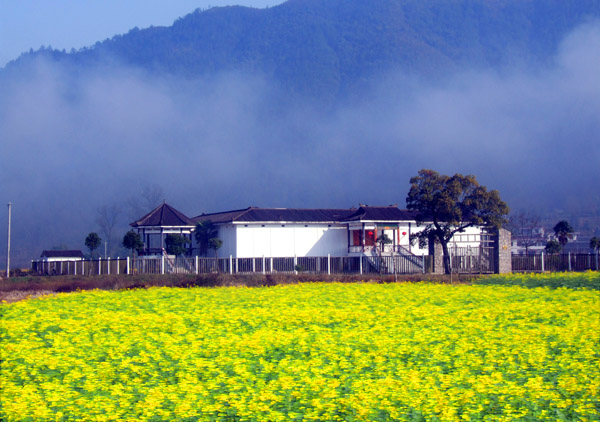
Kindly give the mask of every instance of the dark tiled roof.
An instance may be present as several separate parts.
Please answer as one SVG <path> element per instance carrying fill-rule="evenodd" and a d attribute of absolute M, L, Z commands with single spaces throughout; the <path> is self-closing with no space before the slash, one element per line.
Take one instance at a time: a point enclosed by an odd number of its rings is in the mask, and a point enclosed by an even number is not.
<path fill-rule="evenodd" d="M 353 213 L 356 209 L 307 209 L 285 208 L 264 208 L 250 207 L 245 209 L 211 214 L 203 214 L 192 219 L 195 221 L 209 220 L 215 223 L 240 222 L 329 222 L 340 221 Z"/>
<path fill-rule="evenodd" d="M 395 206 L 383 207 L 374 207 L 362 206 L 358 209 L 306 209 L 284 208 L 265 208 L 249 207 L 245 209 L 229 211 L 219 213 L 203 214 L 192 219 L 196 222 L 207 220 L 217 223 L 248 222 L 334 222 L 357 221 L 401 221 L 414 220 L 415 213 L 410 211 L 397 209 L 399 208 Z"/>
<path fill-rule="evenodd" d="M 208 220 L 214 223 L 225 223 L 229 222 L 236 221 L 239 217 L 252 208 L 251 207 L 243 209 L 214 213 L 202 214 L 191 219 L 195 222 L 198 222 Z"/>
<path fill-rule="evenodd" d="M 42 258 L 72 258 L 70 257 L 79 258 L 83 258 L 84 256 L 81 250 L 44 250 L 41 255 Z"/>
<path fill-rule="evenodd" d="M 415 220 L 416 212 L 400 209 L 396 206 L 385 206 L 381 207 L 377 206 L 361 206 L 355 213 L 344 220 L 345 221 L 411 221 Z"/>
<path fill-rule="evenodd" d="M 171 206 L 165 203 L 163 203 L 152 211 L 137 221 L 130 224 L 132 227 L 151 226 L 159 227 L 162 226 L 194 226 L 195 222 Z"/>

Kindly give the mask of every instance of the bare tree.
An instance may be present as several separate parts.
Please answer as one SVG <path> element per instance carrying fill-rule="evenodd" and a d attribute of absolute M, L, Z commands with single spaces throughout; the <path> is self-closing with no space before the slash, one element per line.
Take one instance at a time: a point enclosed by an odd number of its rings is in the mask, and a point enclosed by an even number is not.
<path fill-rule="evenodd" d="M 96 220 L 99 230 L 103 237 L 107 241 L 108 245 L 108 250 L 111 251 L 112 238 L 112 234 L 114 229 L 118 222 L 119 215 L 121 214 L 121 209 L 116 203 L 111 205 L 104 205 L 98 208 L 97 213 Z"/>
<path fill-rule="evenodd" d="M 159 185 L 154 184 L 150 185 L 147 185 L 143 187 L 138 195 L 130 197 L 127 202 L 129 218 L 133 221 L 138 219 L 154 209 L 161 203 L 164 197 L 163 189 Z"/>
<path fill-rule="evenodd" d="M 520 211 L 510 215 L 506 228 L 510 231 L 513 238 L 519 246 L 525 247 L 525 253 L 528 254 L 528 249 L 533 246 L 544 241 L 540 229 L 540 218 L 536 213 Z"/>

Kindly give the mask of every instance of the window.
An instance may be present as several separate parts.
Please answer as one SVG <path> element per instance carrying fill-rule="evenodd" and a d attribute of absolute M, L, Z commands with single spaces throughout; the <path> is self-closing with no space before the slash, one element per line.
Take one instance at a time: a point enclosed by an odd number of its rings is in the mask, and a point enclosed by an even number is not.
<path fill-rule="evenodd" d="M 362 231 L 360 230 L 352 230 L 351 233 L 352 233 L 351 240 L 351 245 L 354 246 L 358 246 L 362 245 Z"/>
<path fill-rule="evenodd" d="M 375 244 L 375 240 L 376 234 L 375 236 L 375 231 L 371 229 L 365 231 L 365 246 L 374 246 Z"/>

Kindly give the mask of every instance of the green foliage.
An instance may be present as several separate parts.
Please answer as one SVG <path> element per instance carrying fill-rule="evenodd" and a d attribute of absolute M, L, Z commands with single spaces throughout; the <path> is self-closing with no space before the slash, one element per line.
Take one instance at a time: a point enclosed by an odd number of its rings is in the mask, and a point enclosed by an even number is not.
<path fill-rule="evenodd" d="M 131 250 L 133 256 L 134 251 L 139 251 L 143 248 L 144 244 L 139 234 L 133 230 L 129 230 L 125 235 L 123 239 L 122 244 L 125 248 Z"/>
<path fill-rule="evenodd" d="M 550 254 L 557 254 L 561 252 L 562 248 L 561 244 L 556 240 L 552 239 L 547 242 L 545 247 L 545 251 Z"/>
<path fill-rule="evenodd" d="M 382 236 L 377 239 L 377 243 L 381 246 L 385 245 L 393 243 L 392 242 L 392 241 L 387 234 L 383 234 Z"/>
<path fill-rule="evenodd" d="M 208 240 L 208 248 L 214 250 L 215 254 L 215 257 L 219 258 L 218 257 L 218 248 L 219 250 L 222 246 L 223 242 L 221 239 L 217 238 L 212 238 Z"/>
<path fill-rule="evenodd" d="M 93 259 L 93 253 L 95 249 L 97 249 L 100 245 L 102 240 L 98 234 L 94 232 L 90 232 L 87 236 L 85 240 L 85 245 L 90 251 L 91 256 Z"/>
<path fill-rule="evenodd" d="M 187 251 L 187 244 L 191 241 L 187 237 L 177 234 L 168 234 L 165 240 L 166 250 L 168 254 L 173 255 L 184 255 Z"/>
<path fill-rule="evenodd" d="M 216 238 L 218 234 L 218 228 L 209 220 L 204 220 L 197 223 L 195 227 L 194 236 L 198 245 L 199 254 L 205 256 L 210 248 L 209 242 L 211 238 Z"/>
<path fill-rule="evenodd" d="M 579 289 L 600 290 L 600 272 L 589 271 L 582 273 L 544 273 L 540 274 L 532 273 L 523 274 L 495 275 L 488 276 L 474 281 L 475 284 L 492 285 L 512 285 L 533 288 L 538 287 Z"/>
<path fill-rule="evenodd" d="M 598 237 L 592 237 L 590 240 L 590 249 L 592 249 L 598 252 L 600 252 L 600 238 Z"/>
<path fill-rule="evenodd" d="M 558 240 L 558 241 L 563 248 L 568 242 L 568 240 L 573 238 L 573 234 L 574 230 L 570 224 L 566 220 L 562 220 L 555 225 L 553 229 Z"/>

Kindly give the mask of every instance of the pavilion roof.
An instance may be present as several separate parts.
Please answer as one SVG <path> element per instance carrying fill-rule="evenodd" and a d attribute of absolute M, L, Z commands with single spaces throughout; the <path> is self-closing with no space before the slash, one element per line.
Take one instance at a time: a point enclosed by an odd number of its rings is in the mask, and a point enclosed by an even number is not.
<path fill-rule="evenodd" d="M 194 226 L 195 222 L 165 202 L 163 203 L 140 219 L 130 224 L 133 227 L 171 227 Z"/>

